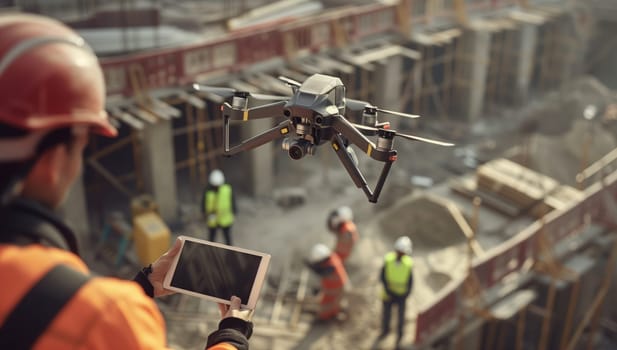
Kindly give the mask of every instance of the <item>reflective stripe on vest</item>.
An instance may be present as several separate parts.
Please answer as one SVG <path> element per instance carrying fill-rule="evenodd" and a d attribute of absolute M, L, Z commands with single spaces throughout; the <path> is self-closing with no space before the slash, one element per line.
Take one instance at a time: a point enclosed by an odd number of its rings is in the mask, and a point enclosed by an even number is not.
<path fill-rule="evenodd" d="M 210 190 L 206 191 L 206 212 L 208 223 L 208 227 L 215 227 L 219 226 L 224 227 L 232 226 L 234 219 L 232 208 L 232 187 L 228 184 L 224 184 L 219 187 L 217 192 Z M 215 218 L 210 218 L 211 214 L 216 214 Z"/>
<path fill-rule="evenodd" d="M 8 315 L 0 326 L 0 348 L 7 349 L 27 349 L 32 347 L 58 314 L 80 288 L 89 281 L 91 277 L 64 265 L 57 265 L 45 274 L 22 298 Z"/>
<path fill-rule="evenodd" d="M 402 256 L 401 261 L 396 261 L 397 253 L 391 252 L 384 257 L 385 265 L 385 279 L 388 286 L 388 289 L 397 295 L 403 295 L 408 292 L 407 288 L 413 264 L 411 257 L 404 255 Z"/>

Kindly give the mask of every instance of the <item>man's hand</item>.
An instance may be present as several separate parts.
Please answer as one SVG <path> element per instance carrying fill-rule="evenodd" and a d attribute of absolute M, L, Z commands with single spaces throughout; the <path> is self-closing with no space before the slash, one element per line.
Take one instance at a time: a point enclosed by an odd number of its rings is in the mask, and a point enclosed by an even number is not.
<path fill-rule="evenodd" d="M 238 318 L 248 322 L 250 322 L 253 314 L 253 310 L 240 310 L 241 299 L 235 296 L 231 296 L 231 305 L 228 305 L 220 303 L 218 304 L 221 315 L 221 319 L 232 317 Z"/>
<path fill-rule="evenodd" d="M 173 246 L 165 253 L 155 261 L 152 265 L 152 273 L 148 277 L 148 278 L 154 289 L 154 297 L 158 297 L 167 295 L 175 293 L 175 292 L 168 290 L 163 288 L 163 280 L 169 269 L 172 263 L 173 258 L 177 255 L 180 249 L 181 245 L 181 241 L 177 238 Z"/>

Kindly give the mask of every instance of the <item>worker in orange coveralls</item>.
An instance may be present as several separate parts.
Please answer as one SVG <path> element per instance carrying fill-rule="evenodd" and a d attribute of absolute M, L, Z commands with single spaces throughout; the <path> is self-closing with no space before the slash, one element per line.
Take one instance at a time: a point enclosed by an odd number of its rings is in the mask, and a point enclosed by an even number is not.
<path fill-rule="evenodd" d="M 180 247 L 179 241 L 165 254 L 138 274 L 134 281 L 92 276 L 78 254 L 76 236 L 54 211 L 60 206 L 81 170 L 82 156 L 90 132 L 112 137 L 118 133 L 109 122 L 104 108 L 105 88 L 103 75 L 97 59 L 81 37 L 60 22 L 40 16 L 13 13 L 0 15 L 0 273 L 2 279 L 0 291 L 0 349 L 167 349 L 164 320 L 152 298 L 172 293 L 162 288 L 162 281 Z M 208 337 L 207 348 L 213 350 L 247 349 L 252 327 L 247 311 L 240 309 L 240 299 L 232 297 L 230 307 L 221 306 L 222 319 L 217 330 Z"/>
<path fill-rule="evenodd" d="M 342 206 L 332 211 L 329 215 L 327 221 L 327 225 L 330 231 L 331 232 L 336 235 L 336 243 L 335 252 L 344 264 L 345 262 L 352 252 L 353 248 L 359 237 L 359 236 L 356 226 L 353 221 L 353 211 L 347 206 Z"/>
<path fill-rule="evenodd" d="M 348 276 L 338 255 L 334 253 L 324 244 L 318 244 L 313 247 L 307 264 L 309 268 L 319 275 L 321 279 L 321 288 L 320 292 L 321 296 L 319 308 L 317 316 L 319 320 L 330 320 L 336 318 L 339 314 L 341 310 L 341 304 L 348 279 Z"/>

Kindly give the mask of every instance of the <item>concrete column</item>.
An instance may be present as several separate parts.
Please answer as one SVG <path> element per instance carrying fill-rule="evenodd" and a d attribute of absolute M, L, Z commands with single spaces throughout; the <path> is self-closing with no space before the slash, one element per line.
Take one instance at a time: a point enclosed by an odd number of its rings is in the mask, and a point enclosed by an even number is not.
<path fill-rule="evenodd" d="M 250 179 L 244 185 L 245 190 L 253 196 L 272 196 L 274 171 L 274 148 L 275 142 L 269 142 L 257 148 L 243 153 L 242 161 L 247 165 L 245 169 L 245 175 L 244 179 Z M 247 139 L 273 127 L 271 119 L 259 119 L 241 124 L 241 136 L 243 140 Z"/>
<path fill-rule="evenodd" d="M 403 57 L 399 55 L 393 55 L 375 63 L 374 82 L 373 80 L 375 94 L 374 101 L 369 101 L 378 107 L 397 111 L 401 109 L 401 104 L 400 104 L 403 74 Z M 398 126 L 400 120 L 393 118 L 389 118 L 391 125 L 395 130 Z"/>
<path fill-rule="evenodd" d="M 83 178 L 83 173 L 75 181 L 63 205 L 59 211 L 60 214 L 74 231 L 77 236 L 80 246 L 82 246 L 90 240 L 90 230 L 88 216 L 87 204 Z"/>
<path fill-rule="evenodd" d="M 177 218 L 177 197 L 174 150 L 171 121 L 160 120 L 155 124 L 147 125 L 141 133 L 142 145 L 142 155 L 145 192 L 151 194 L 155 200 L 159 208 L 162 219 L 168 222 L 174 222 Z"/>
<path fill-rule="evenodd" d="M 461 38 L 460 51 L 458 66 L 458 76 L 461 82 L 458 91 L 455 103 L 458 107 L 460 117 L 469 120 L 477 119 L 481 115 L 483 108 L 486 85 L 487 71 L 489 66 L 491 37 L 489 31 L 471 27 L 466 29 Z"/>
<path fill-rule="evenodd" d="M 538 37 L 538 27 L 534 24 L 521 22 L 519 31 L 516 38 L 515 45 L 516 45 L 515 52 L 518 51 L 518 59 L 515 63 L 514 72 L 515 72 L 513 84 L 514 101 L 517 103 L 521 103 L 528 98 L 533 72 L 534 65 L 536 54 L 535 55 Z"/>

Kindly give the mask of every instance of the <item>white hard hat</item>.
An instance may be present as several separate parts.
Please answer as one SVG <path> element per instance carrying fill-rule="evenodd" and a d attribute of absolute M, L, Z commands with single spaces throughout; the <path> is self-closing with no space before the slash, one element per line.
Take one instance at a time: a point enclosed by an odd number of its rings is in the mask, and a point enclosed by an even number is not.
<path fill-rule="evenodd" d="M 337 216 L 343 220 L 344 221 L 349 221 L 353 220 L 353 212 L 351 208 L 347 206 L 342 206 L 337 209 Z"/>
<path fill-rule="evenodd" d="M 344 222 L 353 220 L 353 213 L 350 207 L 346 206 L 343 206 L 336 209 L 331 212 L 328 218 L 328 225 L 330 229 L 335 230 L 340 224 Z"/>
<path fill-rule="evenodd" d="M 210 173 L 209 178 L 209 183 L 213 186 L 220 186 L 224 184 L 225 180 L 225 179 L 224 175 L 222 171 L 218 169 L 215 169 Z"/>
<path fill-rule="evenodd" d="M 412 251 L 412 242 L 410 238 L 406 236 L 401 236 L 395 241 L 394 245 L 394 249 L 399 252 L 404 253 L 408 255 L 411 255 Z"/>
<path fill-rule="evenodd" d="M 313 246 L 309 260 L 310 263 L 316 263 L 324 260 L 328 258 L 331 254 L 331 250 L 325 245 L 320 243 Z"/>

